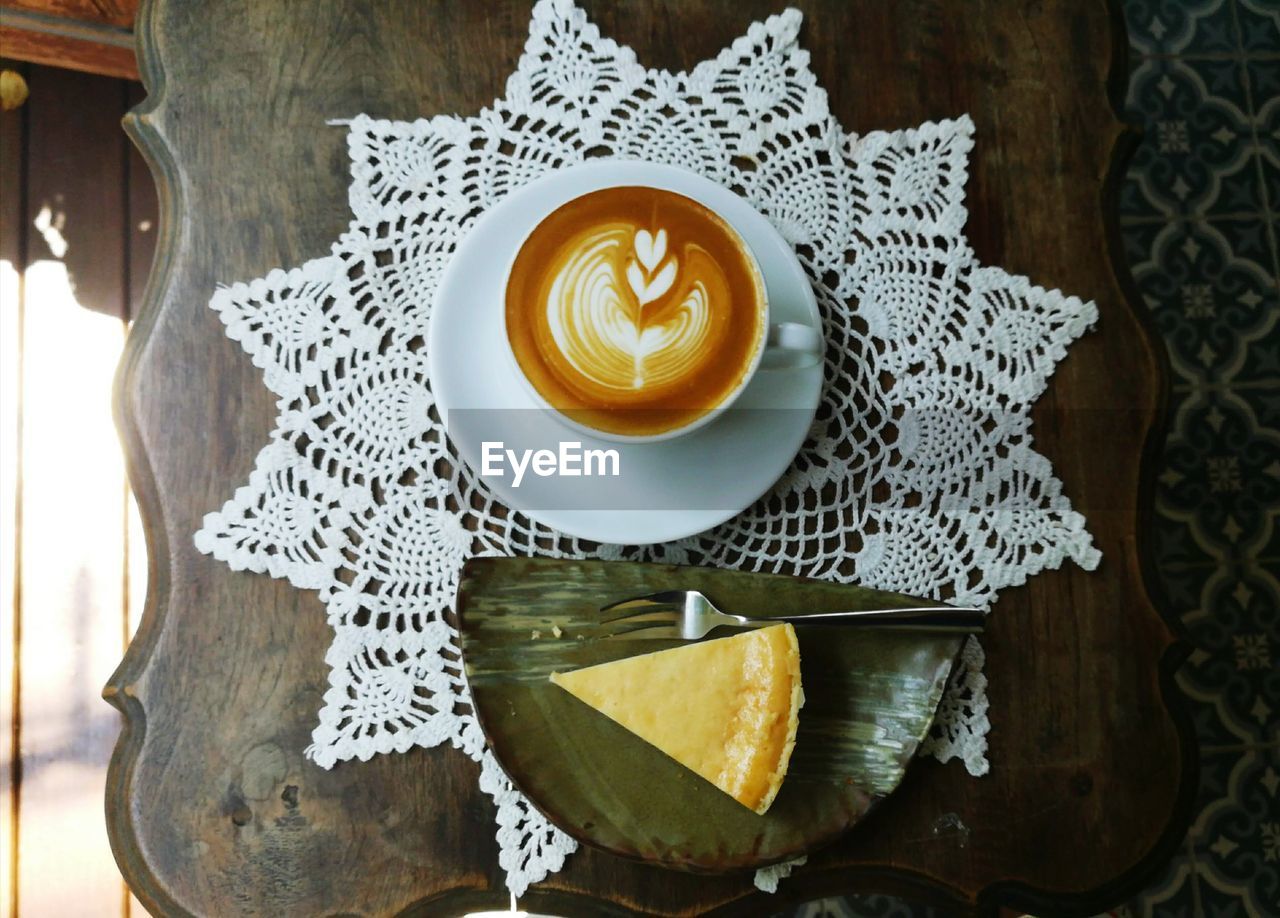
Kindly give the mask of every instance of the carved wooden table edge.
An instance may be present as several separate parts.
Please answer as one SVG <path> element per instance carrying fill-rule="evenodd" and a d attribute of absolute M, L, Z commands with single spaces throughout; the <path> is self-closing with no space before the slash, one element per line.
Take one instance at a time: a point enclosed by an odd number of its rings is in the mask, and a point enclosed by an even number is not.
<path fill-rule="evenodd" d="M 169 896 L 157 881 L 140 848 L 128 802 L 133 769 L 146 732 L 146 713 L 133 688 L 146 669 L 163 626 L 168 605 L 169 580 L 167 535 L 151 465 L 135 422 L 131 398 L 137 390 L 136 368 L 160 313 L 176 249 L 180 186 L 170 151 L 148 119 L 164 101 L 164 73 L 151 49 L 154 3 L 144 0 L 137 13 L 135 32 L 139 72 L 147 94 L 143 102 L 125 116 L 123 127 L 146 161 L 156 183 L 158 202 L 158 235 L 156 253 L 138 316 L 129 334 L 114 383 L 112 402 L 130 484 L 143 525 L 148 562 L 148 582 L 143 614 L 137 632 L 102 692 L 105 700 L 120 711 L 124 724 L 113 751 L 106 776 L 105 811 L 108 836 L 114 857 L 131 892 L 152 915 L 191 915 Z"/>
<path fill-rule="evenodd" d="M 1175 674 L 1192 649 L 1185 627 L 1175 613 L 1158 573 L 1150 537 L 1155 498 L 1156 474 L 1168 430 L 1169 362 L 1164 342 L 1143 302 L 1125 257 L 1119 219 L 1119 191 L 1143 132 L 1124 112 L 1129 80 L 1128 37 L 1122 0 L 1107 0 L 1111 42 L 1107 95 L 1112 114 L 1119 127 L 1099 200 L 1106 228 L 1106 248 L 1112 274 L 1121 291 L 1123 303 L 1139 327 L 1156 367 L 1155 397 L 1139 463 L 1135 543 L 1145 595 L 1173 637 L 1158 661 L 1162 702 L 1174 726 L 1179 745 L 1181 778 L 1175 803 L 1160 838 L 1145 856 L 1106 883 L 1079 894 L 1053 893 L 1013 881 L 996 882 L 980 892 L 975 902 L 967 905 L 976 914 L 995 914 L 1000 906 L 1020 908 L 1044 918 L 1056 915 L 1093 915 L 1113 907 L 1141 891 L 1174 854 L 1190 826 L 1198 783 L 1199 767 L 1194 726 L 1175 681 Z"/>
<path fill-rule="evenodd" d="M 1122 253 L 1117 204 L 1119 186 L 1141 133 L 1122 114 L 1128 79 L 1126 30 L 1119 0 L 1108 0 L 1112 44 L 1107 93 L 1118 130 L 1099 203 L 1103 209 L 1111 271 L 1156 363 L 1156 395 L 1139 465 L 1137 552 L 1146 596 L 1173 636 L 1158 664 L 1162 698 L 1179 740 L 1181 779 L 1176 802 L 1160 839 L 1143 858 L 1103 885 L 1083 893 L 1053 893 L 1008 880 L 990 884 L 971 900 L 915 871 L 889 866 L 805 870 L 804 890 L 789 892 L 785 881 L 770 901 L 770 911 L 819 896 L 881 891 L 965 914 L 995 914 L 1000 906 L 1020 907 L 1041 916 L 1094 914 L 1139 891 L 1172 855 L 1190 823 L 1199 769 L 1193 727 L 1173 677 L 1192 649 L 1156 574 L 1148 524 L 1154 509 L 1155 470 L 1167 431 L 1168 357 L 1129 272 Z M 165 621 L 169 602 L 168 542 L 150 461 L 135 423 L 132 401 L 140 386 L 136 370 L 161 310 L 180 240 L 181 188 L 171 151 L 152 120 L 165 98 L 165 73 L 154 46 L 154 0 L 142 0 L 135 28 L 139 69 L 148 97 L 125 118 L 124 128 L 143 155 L 157 183 L 160 219 L 157 253 L 138 318 L 127 341 L 116 379 L 113 403 L 129 476 L 144 526 L 150 567 L 145 610 L 136 635 L 103 691 L 103 697 L 123 715 L 123 725 L 107 773 L 105 808 L 110 844 L 120 870 L 133 893 L 152 914 L 189 915 L 156 878 L 139 845 L 128 795 L 134 765 L 146 733 L 147 715 L 133 687 L 143 678 Z M 558 886 L 554 875 L 521 897 L 521 907 L 535 911 L 627 915 L 631 911 Z M 437 914 L 440 908 L 492 908 L 493 892 L 455 888 L 413 902 L 401 915 Z M 759 914 L 758 896 L 750 895 L 707 912 L 715 916 Z"/>
<path fill-rule="evenodd" d="M 1086 916 L 1103 912 L 1142 890 L 1174 854 L 1191 824 L 1199 772 L 1194 726 L 1175 681 L 1175 674 L 1192 649 L 1186 629 L 1175 613 L 1158 574 L 1150 537 L 1158 464 L 1168 430 L 1169 364 L 1165 345 L 1137 288 L 1125 258 L 1119 220 L 1119 191 L 1143 131 L 1124 115 L 1129 76 L 1127 28 L 1121 0 L 1107 0 L 1111 41 L 1107 94 L 1113 117 L 1119 126 L 1099 201 L 1106 228 L 1106 248 L 1111 271 L 1121 291 L 1123 303 L 1136 322 L 1156 365 L 1155 398 L 1139 464 L 1136 547 L 1146 597 L 1174 638 L 1160 656 L 1159 673 L 1162 700 L 1175 729 L 1179 745 L 1181 778 L 1175 804 L 1157 843 L 1142 858 L 1109 881 L 1089 891 L 1075 894 L 1055 893 L 1014 881 L 997 882 L 980 891 L 973 902 L 958 896 L 954 890 L 917 873 L 900 869 L 838 869 L 806 876 L 805 899 L 873 888 L 937 907 L 974 915 L 995 915 L 1002 906 L 1020 908 L 1039 916 Z M 739 913 L 732 905 L 710 914 L 727 915 Z"/>

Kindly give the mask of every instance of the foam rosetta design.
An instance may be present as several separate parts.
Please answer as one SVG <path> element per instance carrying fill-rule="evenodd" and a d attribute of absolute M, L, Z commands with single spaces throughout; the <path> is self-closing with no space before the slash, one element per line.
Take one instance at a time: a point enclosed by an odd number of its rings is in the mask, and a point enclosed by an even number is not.
<path fill-rule="evenodd" d="M 712 298 L 727 298 L 727 282 L 715 261 L 692 244 L 683 268 L 677 257 L 666 257 L 667 232 L 662 228 L 653 236 L 646 230 L 623 226 L 594 228 L 566 249 L 564 264 L 557 269 L 546 304 L 547 321 L 559 351 L 577 372 L 608 389 L 626 390 L 671 384 L 697 362 L 709 330 Z M 628 248 L 631 253 L 621 279 L 619 267 Z M 668 295 L 679 280 L 675 295 Z"/>
<path fill-rule="evenodd" d="M 1068 345 L 1097 319 L 1096 306 L 978 263 L 964 236 L 964 189 L 974 126 L 967 116 L 906 130 L 851 133 L 837 123 L 797 41 L 802 17 L 794 9 L 756 24 L 714 58 L 680 75 L 643 68 L 631 50 L 606 39 L 569 0 L 541 0 L 534 8 L 529 40 L 503 97 L 478 115 L 403 122 L 358 117 L 349 125 L 351 226 L 324 257 L 217 291 L 210 303 L 280 399 L 277 427 L 245 486 L 205 519 L 196 546 L 239 570 L 266 572 L 320 593 L 336 638 L 326 656 L 330 681 L 307 754 L 320 765 L 449 742 L 480 763 L 480 787 L 496 802 L 500 864 L 515 895 L 559 868 L 576 844 L 544 819 L 504 778 L 476 723 L 449 613 L 463 560 L 477 554 L 585 556 L 710 565 L 824 578 L 987 607 L 1001 590 L 1070 560 L 1092 569 L 1101 557 L 1048 462 L 1033 446 L 1029 412 Z M 435 408 L 423 348 L 441 270 L 480 212 L 539 175 L 600 155 L 680 164 L 743 195 L 793 244 L 814 287 L 826 337 L 824 398 L 811 436 L 769 496 L 713 531 L 672 544 L 623 547 L 579 543 L 503 506 L 457 456 Z M 986 772 L 987 699 L 981 646 L 968 641 L 944 699 L 927 752 Z M 626 240 L 650 285 L 662 271 L 656 225 Z M 612 283 L 622 296 L 636 296 L 624 264 Z M 788 871 L 784 865 L 756 876 L 765 887 Z"/>
<path fill-rule="evenodd" d="M 627 266 L 627 279 L 638 305 L 642 307 L 665 294 L 674 283 L 678 269 L 678 263 L 675 258 L 665 261 L 667 242 L 667 230 L 659 229 L 655 235 L 644 229 L 638 229 L 633 236 L 633 249 L 635 257 Z"/>

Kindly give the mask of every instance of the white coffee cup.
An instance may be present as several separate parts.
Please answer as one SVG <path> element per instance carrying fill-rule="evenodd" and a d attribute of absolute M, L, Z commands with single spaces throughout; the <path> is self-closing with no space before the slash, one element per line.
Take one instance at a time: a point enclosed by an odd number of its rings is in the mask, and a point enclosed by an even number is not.
<path fill-rule="evenodd" d="M 737 385 L 714 406 L 683 425 L 651 434 L 625 434 L 603 430 L 582 423 L 567 415 L 551 404 L 525 373 L 513 348 L 504 307 L 503 312 L 503 331 L 507 355 L 517 376 L 536 405 L 551 412 L 558 421 L 570 429 L 604 440 L 627 443 L 641 443 L 667 441 L 690 433 L 711 423 L 730 408 L 759 372 L 783 372 L 812 366 L 822 359 L 824 343 L 820 329 L 804 324 L 789 322 L 771 324 L 767 285 L 758 261 L 750 246 L 732 222 L 711 204 L 686 190 L 653 179 L 649 174 L 648 164 L 622 161 L 610 165 L 617 166 L 618 180 L 609 185 L 594 187 L 583 194 L 599 192 L 611 187 L 647 187 L 680 195 L 697 201 L 720 218 L 747 259 L 756 277 L 761 294 L 760 336 L 750 360 Z M 503 280 L 503 290 L 507 290 L 516 260 L 529 238 L 542 225 L 540 218 L 524 235 L 509 260 Z M 628 174 L 644 173 L 643 178 L 627 181 Z M 558 206 L 562 206 L 577 198 L 568 198 Z"/>

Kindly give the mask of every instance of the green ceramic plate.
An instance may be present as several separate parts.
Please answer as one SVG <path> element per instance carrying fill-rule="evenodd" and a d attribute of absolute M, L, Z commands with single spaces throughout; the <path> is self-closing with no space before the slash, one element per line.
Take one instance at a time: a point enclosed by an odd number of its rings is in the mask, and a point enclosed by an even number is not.
<path fill-rule="evenodd" d="M 498 760 L 514 784 L 550 821 L 581 842 L 621 855 L 682 869 L 712 872 L 754 868 L 798 856 L 835 839 L 896 787 L 931 723 L 961 641 L 956 637 L 832 627 L 798 627 L 805 703 L 788 775 L 771 809 L 759 817 L 654 748 L 548 681 L 549 674 L 678 645 L 679 641 L 600 640 L 599 607 L 610 602 L 665 589 L 699 589 L 724 609 L 755 615 L 914 605 L 920 600 L 856 587 L 775 575 L 638 563 L 487 557 L 469 561 L 463 570 L 457 605 L 464 662 L 478 718 Z M 690 673 L 689 692 L 698 691 L 697 673 Z M 733 633 L 722 628 L 707 639 Z"/>

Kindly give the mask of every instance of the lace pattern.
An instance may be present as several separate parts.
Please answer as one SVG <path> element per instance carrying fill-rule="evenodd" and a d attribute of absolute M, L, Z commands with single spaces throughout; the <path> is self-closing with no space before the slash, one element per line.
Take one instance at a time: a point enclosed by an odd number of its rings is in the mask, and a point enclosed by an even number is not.
<path fill-rule="evenodd" d="M 195 544 L 237 570 L 265 572 L 321 594 L 334 632 L 330 684 L 307 754 L 320 765 L 448 742 L 482 763 L 480 786 L 497 804 L 501 864 L 515 896 L 560 867 L 575 846 L 514 791 L 485 745 L 470 708 L 449 609 L 463 560 L 479 554 L 540 554 L 642 559 L 814 576 L 986 606 L 1000 591 L 1068 558 L 1092 570 L 1100 556 L 1047 461 L 1032 446 L 1029 411 L 1069 344 L 1097 320 L 1097 307 L 976 262 L 964 236 L 964 188 L 974 129 L 968 117 L 893 132 L 847 133 L 835 120 L 796 40 L 802 17 L 793 9 L 755 25 L 717 56 L 680 75 L 642 67 L 631 50 L 606 39 L 569 0 L 539 0 L 524 54 L 501 99 L 475 116 L 389 121 L 360 116 L 349 122 L 351 224 L 326 257 L 217 290 L 210 303 L 279 397 L 279 422 L 244 486 L 204 521 Z M 427 375 L 425 341 L 436 285 L 457 242 L 485 209 L 537 176 L 591 157 L 642 158 L 694 170 L 747 198 L 792 243 L 818 294 L 827 344 L 824 396 L 810 436 L 786 476 L 756 505 L 711 532 L 662 546 L 602 546 L 567 538 L 502 505 L 459 460 L 443 431 Z M 943 761 L 959 757 L 974 775 L 986 772 L 987 704 L 982 649 L 970 640 L 926 748 Z M 759 875 L 760 888 L 774 887 L 789 867 Z"/>

